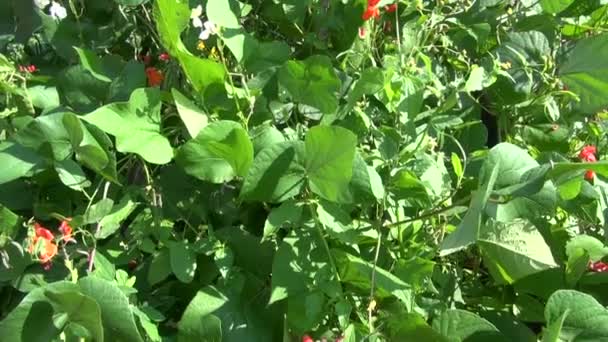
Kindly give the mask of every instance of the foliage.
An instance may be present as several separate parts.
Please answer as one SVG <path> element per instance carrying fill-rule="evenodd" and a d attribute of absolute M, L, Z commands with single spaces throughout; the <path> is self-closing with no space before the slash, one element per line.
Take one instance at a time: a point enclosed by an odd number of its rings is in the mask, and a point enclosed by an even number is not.
<path fill-rule="evenodd" d="M 502 0 L 107 0 L 15 0 L 0 2 L 0 289 L 0 339 L 8 341 L 468 341 L 608 341 L 608 184 L 607 142 L 608 94 L 608 5 L 603 1 L 571 0 L 512 1 Z"/>

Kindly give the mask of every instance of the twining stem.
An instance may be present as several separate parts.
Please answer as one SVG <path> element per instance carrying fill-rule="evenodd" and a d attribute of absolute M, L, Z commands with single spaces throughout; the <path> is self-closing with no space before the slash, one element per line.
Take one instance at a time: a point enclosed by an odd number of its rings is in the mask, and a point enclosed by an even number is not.
<path fill-rule="evenodd" d="M 400 225 L 409 223 L 428 218 L 435 216 L 453 209 L 469 201 L 472 195 L 468 195 L 447 207 L 443 208 L 424 214 L 411 218 L 390 223 L 382 225 L 378 228 L 389 228 Z M 371 225 L 370 226 L 364 227 L 363 230 L 371 229 L 375 226 Z"/>
<path fill-rule="evenodd" d="M 375 291 L 376 273 L 377 264 L 379 257 L 379 252 L 381 247 L 382 237 L 382 233 L 380 229 L 378 229 L 378 236 L 373 265 L 371 277 L 370 294 L 370 301 L 368 309 L 368 326 L 370 333 L 374 331 L 373 322 L 373 313 L 375 304 L 374 296 Z"/>
<path fill-rule="evenodd" d="M 341 282 L 341 278 L 337 267 L 332 254 L 331 253 L 329 246 L 325 238 L 323 229 L 324 225 L 320 221 L 315 210 L 314 210 L 312 205 L 309 205 L 310 212 L 315 221 L 315 227 L 327 255 L 331 267 L 338 281 Z"/>
<path fill-rule="evenodd" d="M 93 268 L 94 261 L 96 254 L 96 241 L 90 254 L 88 262 L 88 266 L 87 269 L 89 273 L 92 272 Z M 106 199 L 107 197 L 110 185 L 110 182 L 106 182 L 104 188 L 103 195 L 102 199 Z M 97 224 L 94 236 L 92 237 L 96 238 L 101 228 L 101 219 Z"/>

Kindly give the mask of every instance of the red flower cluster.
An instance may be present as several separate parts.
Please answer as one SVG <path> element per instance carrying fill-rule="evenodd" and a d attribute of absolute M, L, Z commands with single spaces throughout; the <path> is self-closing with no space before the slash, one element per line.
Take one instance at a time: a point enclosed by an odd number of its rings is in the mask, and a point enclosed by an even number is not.
<path fill-rule="evenodd" d="M 152 67 L 149 67 L 145 69 L 145 70 L 148 81 L 148 85 L 151 87 L 160 86 L 163 80 L 164 80 L 164 76 L 161 71 L 156 68 Z"/>
<path fill-rule="evenodd" d="M 25 65 L 20 65 L 19 67 L 19 71 L 23 73 L 33 73 L 37 71 L 37 67 L 35 65 L 31 65 L 23 66 Z"/>
<path fill-rule="evenodd" d="M 363 20 L 366 21 L 372 18 L 376 18 L 380 16 L 380 11 L 378 7 L 380 0 L 368 0 L 367 7 L 367 8 L 362 17 Z M 398 7 L 397 3 L 393 3 L 393 4 L 385 6 L 385 10 L 389 13 L 391 13 L 395 12 L 398 8 Z"/>
<path fill-rule="evenodd" d="M 36 222 L 34 226 L 35 234 L 31 241 L 28 251 L 32 254 L 37 250 L 37 246 L 40 245 L 38 255 L 40 262 L 44 265 L 45 269 L 48 269 L 50 261 L 57 253 L 57 246 L 54 241 L 54 236 L 50 231 Z"/>
<path fill-rule="evenodd" d="M 579 154 L 579 158 L 583 161 L 588 162 L 596 162 L 597 160 L 596 155 L 597 151 L 596 147 L 592 145 L 588 145 L 583 148 Z M 585 174 L 585 179 L 589 181 L 593 180 L 595 176 L 595 172 L 591 170 L 588 170 Z"/>
<path fill-rule="evenodd" d="M 590 262 L 589 265 L 589 270 L 595 272 L 607 272 L 608 270 L 608 264 L 605 263 L 600 261 L 596 261 L 598 262 Z"/>

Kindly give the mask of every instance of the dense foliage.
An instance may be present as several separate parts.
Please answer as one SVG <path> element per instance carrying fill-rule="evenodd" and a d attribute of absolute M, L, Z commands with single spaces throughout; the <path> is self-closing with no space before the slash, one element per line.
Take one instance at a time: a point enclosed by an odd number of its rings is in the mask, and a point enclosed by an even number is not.
<path fill-rule="evenodd" d="M 608 3 L 598 0 L 2 0 L 0 10 L 0 341 L 55 341 L 306 341 L 608 341 L 608 176 L 606 125 L 608 98 Z"/>

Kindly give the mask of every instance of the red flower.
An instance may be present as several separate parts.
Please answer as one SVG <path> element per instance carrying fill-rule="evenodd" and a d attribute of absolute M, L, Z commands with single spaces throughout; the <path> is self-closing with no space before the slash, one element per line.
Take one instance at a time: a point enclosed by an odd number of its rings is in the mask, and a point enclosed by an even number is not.
<path fill-rule="evenodd" d="M 51 260 L 57 253 L 57 245 L 53 242 L 54 237 L 52 233 L 47 229 L 43 227 L 39 224 L 35 223 L 34 227 L 35 231 L 35 235 L 31 241 L 28 251 L 33 254 L 39 243 L 41 246 L 39 253 L 39 258 L 41 263 L 45 266 L 45 270 L 51 267 L 48 264 Z"/>
<path fill-rule="evenodd" d="M 595 155 L 597 151 L 597 150 L 596 146 L 592 145 L 588 145 L 583 148 L 579 154 L 579 158 L 583 161 L 588 162 L 596 162 L 597 160 L 596 156 Z M 587 170 L 585 174 L 585 179 L 592 182 L 595 176 L 595 172 L 591 170 Z"/>
<path fill-rule="evenodd" d="M 314 340 L 308 335 L 304 335 L 302 338 L 302 342 L 314 342 Z"/>
<path fill-rule="evenodd" d="M 589 265 L 589 270 L 593 271 L 594 272 L 607 272 L 608 270 L 608 264 L 607 264 L 603 262 L 599 261 L 597 262 L 590 262 Z"/>
<path fill-rule="evenodd" d="M 71 219 L 69 218 L 65 218 L 67 219 L 62 221 L 60 226 L 59 229 L 62 234 L 62 238 L 64 242 L 68 242 L 72 237 L 72 234 L 73 230 L 69 223 Z"/>
<path fill-rule="evenodd" d="M 385 5 L 385 10 L 390 13 L 392 13 L 396 11 L 398 7 L 398 5 L 397 3 L 393 3 L 393 4 L 386 6 Z"/>
<path fill-rule="evenodd" d="M 161 53 L 158 58 L 159 60 L 164 61 L 164 62 L 169 61 L 170 57 L 169 54 L 165 53 Z"/>
<path fill-rule="evenodd" d="M 35 65 L 31 65 L 23 66 L 25 65 L 20 65 L 19 67 L 19 71 L 23 73 L 33 73 L 37 71 L 37 67 Z"/>
<path fill-rule="evenodd" d="M 157 69 L 153 67 L 150 67 L 145 70 L 147 77 L 148 81 L 148 85 L 151 87 L 160 86 L 160 85 L 164 79 L 162 72 Z"/>
<path fill-rule="evenodd" d="M 367 8 L 365 12 L 363 13 L 362 18 L 365 22 L 366 21 L 372 18 L 376 18 L 379 17 L 379 10 L 377 6 L 380 1 L 381 0 L 368 0 Z"/>
<path fill-rule="evenodd" d="M 595 155 L 597 152 L 597 148 L 593 145 L 588 145 L 583 148 L 579 154 L 579 158 L 583 160 L 584 161 L 596 162 Z"/>
<path fill-rule="evenodd" d="M 54 238 L 54 236 L 51 231 L 45 228 L 38 223 L 35 223 L 34 227 L 35 229 L 35 236 L 39 238 L 42 238 L 48 240 L 53 240 Z"/>

